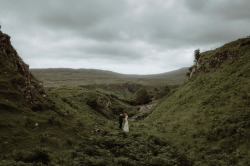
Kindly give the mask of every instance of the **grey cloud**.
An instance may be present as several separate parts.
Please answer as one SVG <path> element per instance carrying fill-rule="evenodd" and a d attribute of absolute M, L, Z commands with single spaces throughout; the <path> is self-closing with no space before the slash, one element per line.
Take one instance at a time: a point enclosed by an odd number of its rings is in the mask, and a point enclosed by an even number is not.
<path fill-rule="evenodd" d="M 143 58 L 143 56 L 141 52 L 138 52 L 141 50 L 139 50 L 128 48 L 125 46 L 121 46 L 115 47 L 111 45 L 107 45 L 105 46 L 89 47 L 85 49 L 84 48 L 85 53 L 92 55 L 98 55 L 99 59 L 101 57 L 109 58 L 115 60 L 113 59 L 123 60 L 127 60 L 131 61 L 133 58 L 133 60 L 137 60 Z"/>
<path fill-rule="evenodd" d="M 43 64 L 35 63 L 35 60 L 43 59 L 42 63 L 46 62 L 46 58 L 51 61 L 51 64 L 69 65 L 68 61 L 74 62 L 85 61 L 94 66 L 101 64 L 109 69 L 113 66 L 115 71 L 117 68 L 116 64 L 125 64 L 129 67 L 135 67 L 135 63 L 141 65 L 137 68 L 138 72 L 143 72 L 142 66 L 149 71 L 147 66 L 153 62 L 155 66 L 151 68 L 152 73 L 162 71 L 169 69 L 192 65 L 193 50 L 197 48 L 203 48 L 225 43 L 232 40 L 249 35 L 250 17 L 249 0 L 240 0 L 229 2 L 226 0 L 159 0 L 155 1 L 149 0 L 76 0 L 69 1 L 65 0 L 45 0 L 41 1 L 29 0 L 0 0 L 0 23 L 4 32 L 8 33 L 12 36 L 12 40 L 22 57 L 29 62 L 35 65 L 43 66 Z M 56 59 L 60 59 L 60 63 L 56 61 Z M 94 63 L 97 61 L 102 63 Z"/>
<path fill-rule="evenodd" d="M 87 1 L 89 0 L 75 0 L 73 1 L 65 1 L 61 4 L 60 2 L 56 3 L 50 1 L 50 5 L 49 5 L 46 13 L 41 13 L 40 19 L 46 24 L 49 26 L 53 26 L 58 28 L 62 28 L 66 27 L 70 28 L 83 29 L 87 27 L 90 27 L 94 25 L 97 25 L 106 20 L 116 15 L 119 15 L 126 11 L 126 1 L 120 0 L 103 1 L 95 0 Z"/>
<path fill-rule="evenodd" d="M 198 12 L 198 14 L 205 15 L 209 15 L 213 17 L 218 17 L 229 20 L 240 20 L 244 19 L 249 20 L 250 11 L 249 9 L 250 5 L 250 1 L 248 0 L 240 0 L 234 1 L 222 0 L 218 1 L 214 0 L 209 1 L 205 0 L 198 0 L 200 1 L 194 0 L 185 0 L 185 4 L 189 7 L 191 11 L 196 12 Z"/>

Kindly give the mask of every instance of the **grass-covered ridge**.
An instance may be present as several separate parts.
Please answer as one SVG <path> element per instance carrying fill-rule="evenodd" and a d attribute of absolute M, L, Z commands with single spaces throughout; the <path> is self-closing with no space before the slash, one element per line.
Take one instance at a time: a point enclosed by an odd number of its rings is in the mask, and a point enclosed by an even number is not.
<path fill-rule="evenodd" d="M 88 86 L 99 85 L 103 85 L 127 83 L 127 82 L 131 83 L 135 83 L 145 85 L 151 85 L 153 84 L 158 86 L 167 85 L 165 84 L 172 85 L 179 85 L 183 84 L 186 79 L 185 73 L 187 72 L 188 68 L 182 68 L 178 70 L 160 74 L 146 75 L 129 75 L 117 73 L 109 71 L 90 69 L 78 69 L 56 68 L 54 69 L 31 69 L 31 72 L 38 78 L 43 81 L 46 87 L 54 87 L 62 85 Z"/>
<path fill-rule="evenodd" d="M 162 135 L 166 139 L 175 143 L 180 148 L 186 151 L 186 154 L 195 161 L 195 165 L 250 165 L 250 143 L 249 145 L 250 137 L 250 38 L 245 38 L 227 44 L 215 50 L 202 53 L 200 59 L 198 60 L 199 64 L 193 76 L 182 86 L 174 93 L 166 98 L 159 104 L 155 108 L 152 114 L 142 122 L 146 124 L 153 123 L 158 134 Z"/>

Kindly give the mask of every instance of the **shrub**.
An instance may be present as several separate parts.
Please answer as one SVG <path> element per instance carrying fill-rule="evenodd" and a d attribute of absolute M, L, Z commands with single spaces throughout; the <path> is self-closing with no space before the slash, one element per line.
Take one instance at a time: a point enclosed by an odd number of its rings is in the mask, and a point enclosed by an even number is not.
<path fill-rule="evenodd" d="M 73 144 L 73 140 L 71 138 L 67 138 L 65 142 L 66 145 L 72 146 Z"/>
<path fill-rule="evenodd" d="M 197 60 L 198 62 L 198 58 L 199 60 L 201 53 L 200 55 L 200 50 L 198 49 L 194 51 L 194 56 L 196 61 Z"/>
<path fill-rule="evenodd" d="M 48 119 L 48 123 L 51 125 L 54 125 L 61 126 L 62 124 L 63 123 L 54 116 L 52 116 Z"/>
<path fill-rule="evenodd" d="M 136 102 L 139 104 L 146 104 L 152 101 L 146 89 L 143 88 L 143 89 L 138 90 L 136 94 Z"/>
<path fill-rule="evenodd" d="M 90 107 L 94 108 L 98 107 L 98 98 L 96 94 L 94 93 L 89 93 L 87 97 L 87 103 Z"/>
<path fill-rule="evenodd" d="M 2 160 L 1 162 L 0 160 L 0 165 L 3 166 L 32 166 L 34 165 L 30 163 L 30 164 L 22 162 L 23 161 L 19 161 L 7 160 Z"/>
<path fill-rule="evenodd" d="M 44 104 L 43 103 L 40 103 L 33 105 L 31 109 L 33 109 L 31 110 L 37 112 L 38 111 L 42 111 L 44 108 Z"/>
<path fill-rule="evenodd" d="M 170 88 L 166 85 L 165 87 L 156 94 L 156 99 L 158 99 L 162 98 L 170 93 Z"/>
<path fill-rule="evenodd" d="M 137 164 L 133 161 L 128 158 L 124 157 L 120 157 L 115 159 L 115 164 L 121 166 L 136 166 Z"/>
<path fill-rule="evenodd" d="M 13 154 L 15 160 L 17 161 L 21 161 L 27 163 L 41 163 L 47 165 L 48 165 L 50 161 L 50 157 L 47 150 L 43 148 L 37 147 L 37 148 L 30 152 L 22 150 L 23 151 L 19 151 Z"/>

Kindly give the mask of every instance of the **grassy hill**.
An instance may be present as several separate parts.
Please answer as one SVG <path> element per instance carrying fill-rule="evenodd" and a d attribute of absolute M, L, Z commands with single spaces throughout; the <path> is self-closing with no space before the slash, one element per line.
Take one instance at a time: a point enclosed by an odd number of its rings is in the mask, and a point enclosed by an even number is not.
<path fill-rule="evenodd" d="M 60 69 L 32 69 L 31 72 L 44 83 L 45 87 L 51 88 L 55 87 L 66 86 L 77 86 L 86 89 L 92 90 L 96 90 L 104 93 L 116 95 L 116 96 L 125 101 L 134 102 L 136 97 L 136 93 L 139 89 L 144 88 L 149 92 L 152 99 L 154 100 L 160 98 L 165 95 L 164 90 L 166 86 L 173 90 L 182 84 L 187 80 L 186 73 L 188 72 L 188 68 L 182 68 L 178 70 L 160 74 L 146 75 L 129 75 L 121 74 L 109 71 L 90 69 L 70 69 L 62 68 Z"/>
<path fill-rule="evenodd" d="M 167 84 L 171 86 L 172 85 L 179 85 L 183 84 L 186 79 L 186 74 L 189 68 L 183 68 L 178 70 L 160 74 L 148 75 L 129 75 L 121 74 L 109 71 L 90 69 L 66 69 L 31 69 L 31 72 L 38 78 L 43 81 L 46 87 L 54 87 L 60 85 L 69 85 L 84 86 L 89 85 L 112 84 L 131 83 L 135 83 L 145 85 L 151 85 L 162 86 Z"/>
<path fill-rule="evenodd" d="M 0 30 L 0 67 L 1 65 L 0 72 L 0 108 L 4 109 L 4 108 L 8 109 L 17 110 L 17 111 L 25 107 L 29 108 L 33 110 L 39 110 L 46 102 L 48 105 L 48 100 L 46 99 L 46 95 L 42 84 L 30 73 L 28 65 L 24 63 L 10 43 L 10 38 L 8 35 L 4 34 Z"/>
<path fill-rule="evenodd" d="M 250 165 L 250 87 L 250 38 L 244 38 L 227 44 L 215 50 L 209 51 L 202 53 L 195 66 L 191 67 L 192 75 L 187 82 L 171 95 L 162 100 L 152 111 L 152 113 L 141 123 L 150 124 L 146 130 L 150 130 L 159 135 L 172 142 L 179 148 L 183 149 L 188 157 L 195 161 L 194 165 Z"/>
<path fill-rule="evenodd" d="M 146 75 L 129 75 L 121 74 L 109 71 L 90 69 L 62 69 L 32 69 L 31 72 L 44 83 L 45 87 L 51 88 L 55 87 L 66 86 L 77 86 L 86 89 L 92 90 L 96 90 L 104 93 L 116 95 L 116 96 L 125 101 L 134 102 L 136 97 L 136 93 L 139 89 L 144 88 L 149 92 L 152 99 L 154 100 L 160 98 L 165 95 L 164 90 L 166 86 L 173 90 L 182 84 L 187 80 L 186 73 L 188 72 L 188 68 L 182 68 L 178 70 L 160 74 Z"/>

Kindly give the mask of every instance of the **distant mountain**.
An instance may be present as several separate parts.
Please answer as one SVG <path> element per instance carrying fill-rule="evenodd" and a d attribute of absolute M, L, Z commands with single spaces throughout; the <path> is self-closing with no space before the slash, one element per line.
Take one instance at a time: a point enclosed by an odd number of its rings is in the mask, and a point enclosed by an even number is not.
<path fill-rule="evenodd" d="M 176 77 L 185 78 L 183 77 L 187 75 L 186 74 L 188 71 L 188 67 L 184 67 L 182 68 L 168 72 L 157 74 L 150 75 L 146 75 L 146 77 L 165 77 L 167 78 Z"/>
<path fill-rule="evenodd" d="M 31 72 L 38 78 L 43 81 L 44 85 L 48 87 L 62 85 L 79 85 L 100 84 L 104 84 L 123 83 L 128 82 L 139 83 L 145 85 L 155 84 L 158 85 L 179 85 L 183 84 L 186 79 L 186 73 L 188 72 L 188 68 L 182 68 L 178 70 L 173 71 L 159 74 L 147 75 L 129 75 L 117 73 L 109 71 L 93 69 L 77 69 L 57 68 L 52 69 L 31 69 Z"/>

